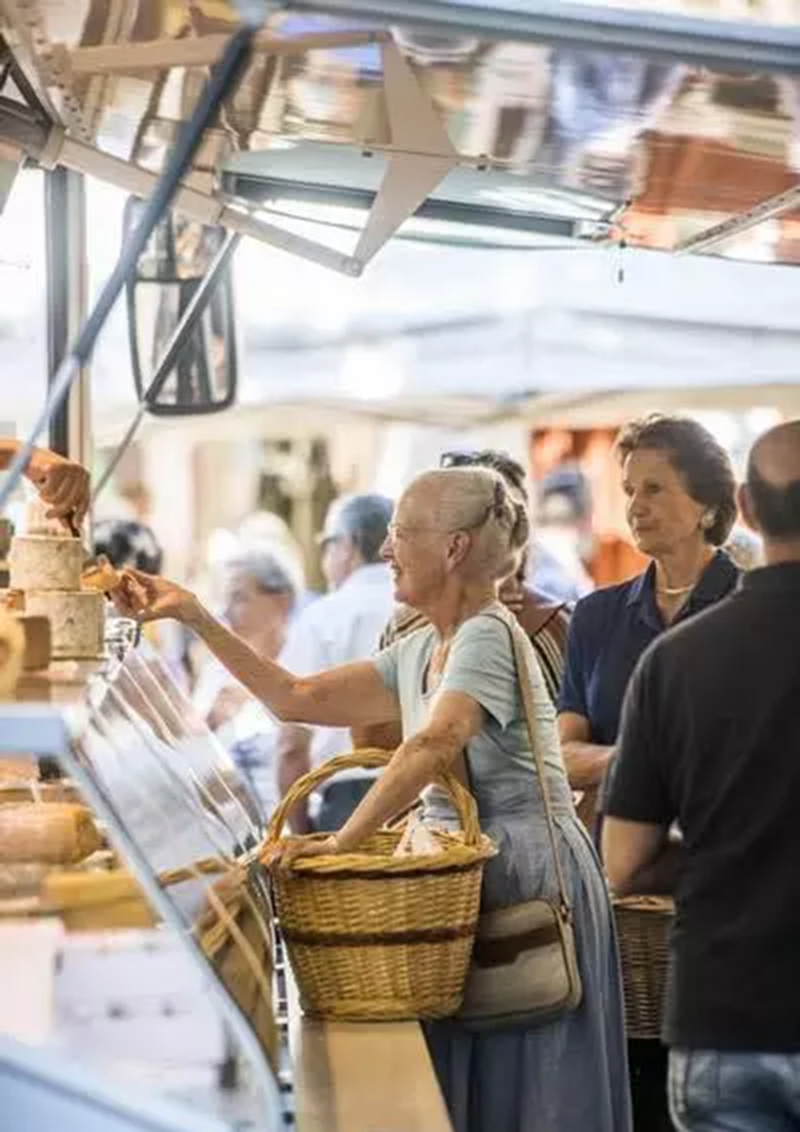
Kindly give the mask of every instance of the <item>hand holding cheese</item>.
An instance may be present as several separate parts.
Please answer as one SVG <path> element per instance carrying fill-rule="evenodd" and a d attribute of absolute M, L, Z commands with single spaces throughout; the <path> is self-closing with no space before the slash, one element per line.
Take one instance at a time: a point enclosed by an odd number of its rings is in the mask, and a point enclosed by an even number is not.
<path fill-rule="evenodd" d="M 171 618 L 189 624 L 199 609 L 198 599 L 191 592 L 160 576 L 147 574 L 133 568 L 123 570 L 120 584 L 112 593 L 114 603 L 121 614 L 144 622 Z"/>

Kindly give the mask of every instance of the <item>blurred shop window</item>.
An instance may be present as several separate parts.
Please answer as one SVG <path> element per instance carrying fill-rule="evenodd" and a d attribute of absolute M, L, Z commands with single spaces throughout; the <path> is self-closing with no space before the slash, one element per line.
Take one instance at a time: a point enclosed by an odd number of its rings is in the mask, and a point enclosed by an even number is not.
<path fill-rule="evenodd" d="M 42 407 L 47 392 L 47 338 L 45 273 L 46 257 L 44 211 L 44 174 L 38 170 L 23 170 L 18 174 L 0 217 L 0 328 L 0 428 L 3 434 L 25 438 Z M 19 519 L 23 495 L 22 490 L 9 509 L 11 518 Z"/>
<path fill-rule="evenodd" d="M 137 397 L 130 359 L 125 303 L 118 300 L 110 314 L 97 343 L 91 363 L 91 393 L 93 422 L 96 435 L 104 435 L 110 430 L 111 435 L 121 437 L 137 406 Z M 88 286 L 88 305 L 92 304 L 116 264 L 122 242 L 123 214 L 128 195 L 116 187 L 87 177 L 86 191 Z"/>

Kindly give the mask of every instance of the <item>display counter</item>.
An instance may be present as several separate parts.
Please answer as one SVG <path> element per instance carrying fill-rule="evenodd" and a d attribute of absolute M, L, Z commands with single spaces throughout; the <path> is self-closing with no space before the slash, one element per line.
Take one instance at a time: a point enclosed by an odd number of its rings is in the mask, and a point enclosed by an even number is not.
<path fill-rule="evenodd" d="M 301 1132 L 446 1132 L 451 1129 L 420 1026 L 416 1023 L 352 1024 L 318 1022 L 301 1017 L 290 976 L 281 976 L 272 1004 L 281 1041 L 279 1051 L 269 1050 L 200 943 L 197 923 L 215 878 L 194 874 L 180 886 L 163 887 L 163 876 L 209 858 L 243 861 L 265 920 L 269 919 L 269 895 L 252 852 L 263 836 L 264 817 L 233 764 L 158 661 L 144 649 L 128 649 L 101 664 L 63 664 L 22 684 L 18 703 L 0 705 L 0 756 L 54 759 L 94 813 L 119 860 L 134 877 L 159 924 L 152 938 L 170 937 L 169 960 L 190 988 L 177 1011 L 164 982 L 149 986 L 142 954 L 154 950 L 147 931 L 118 935 L 136 953 L 123 958 L 122 976 L 115 976 L 102 1007 L 117 1023 L 109 1034 L 136 1033 L 135 1049 L 155 1055 L 151 1067 L 125 1065 L 116 1092 L 121 1110 L 106 1127 L 135 1127 L 136 1097 L 146 1095 L 154 1105 L 177 1104 L 175 1126 L 195 1131 L 219 1120 L 222 1128 L 277 1130 L 294 1123 Z M 94 1127 L 98 1109 L 107 1105 L 107 1075 L 120 1067 L 103 1058 L 113 1042 L 95 1040 L 96 1064 L 83 1057 L 85 1042 L 65 1042 L 63 1036 L 38 1051 L 6 1044 L 0 1052 L 0 1075 L 23 1106 L 47 1096 L 47 1111 L 60 1116 L 62 1130 Z M 173 1015 L 200 1009 L 201 1003 L 215 1015 L 205 1020 L 205 1072 L 200 1088 L 197 1065 L 165 1067 L 164 1027 L 176 1024 Z M 63 969 L 74 972 L 76 949 L 91 993 L 100 1002 L 103 964 L 112 933 L 65 934 L 54 985 L 64 987 Z M 15 1112 L 15 1132 L 39 1129 L 22 1108 Z M 63 1086 L 65 1079 L 76 1083 L 67 1105 Z M 183 1051 L 194 1043 L 183 1038 L 174 1043 Z M 142 1002 L 139 1032 L 132 1027 Z M 161 1016 L 152 1005 L 162 995 Z M 97 1091 L 85 1084 L 94 1078 Z"/>

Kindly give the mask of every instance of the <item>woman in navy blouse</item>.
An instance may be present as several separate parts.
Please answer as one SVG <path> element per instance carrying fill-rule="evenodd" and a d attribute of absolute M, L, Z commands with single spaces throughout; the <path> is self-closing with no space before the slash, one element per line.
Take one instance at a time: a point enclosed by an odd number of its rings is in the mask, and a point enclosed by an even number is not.
<path fill-rule="evenodd" d="M 736 516 L 735 476 L 726 452 L 700 423 L 687 418 L 655 415 L 625 426 L 618 441 L 628 522 L 637 548 L 653 560 L 644 573 L 624 583 L 595 591 L 578 602 L 571 621 L 559 708 L 559 729 L 570 782 L 575 790 L 597 791 L 613 754 L 625 690 L 637 661 L 649 644 L 664 630 L 720 600 L 737 587 L 738 570 L 721 547 L 727 539 Z"/>
<path fill-rule="evenodd" d="M 736 516 L 735 477 L 727 454 L 704 427 L 690 419 L 655 415 L 626 426 L 618 441 L 629 526 L 638 549 L 653 559 L 644 573 L 625 583 L 596 591 L 578 602 L 571 621 L 560 701 L 559 728 L 566 767 L 572 787 L 596 795 L 612 759 L 626 686 L 642 652 L 665 629 L 705 609 L 735 590 L 739 571 L 721 547 L 727 539 Z M 629 1042 L 631 1082 L 635 1129 L 650 1132 L 667 1132 L 672 1129 L 666 1105 L 666 1053 L 658 1042 Z"/>

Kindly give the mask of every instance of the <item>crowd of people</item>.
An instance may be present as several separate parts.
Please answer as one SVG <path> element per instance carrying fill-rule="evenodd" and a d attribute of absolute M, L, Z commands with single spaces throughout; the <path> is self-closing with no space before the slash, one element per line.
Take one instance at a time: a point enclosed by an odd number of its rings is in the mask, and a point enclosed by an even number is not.
<path fill-rule="evenodd" d="M 317 811 L 293 814 L 294 831 L 325 830 L 325 838 L 289 837 L 275 867 L 288 867 L 300 855 L 350 852 L 382 824 L 423 799 L 426 821 L 447 827 L 454 815 L 431 783 L 444 766 L 455 771 L 476 798 L 482 827 L 499 848 L 486 868 L 482 901 L 487 911 L 557 894 L 557 879 L 547 837 L 541 788 L 546 785 L 556 816 L 558 857 L 571 901 L 583 996 L 579 1005 L 542 1025 L 477 1032 L 455 1018 L 425 1025 L 431 1055 L 457 1132 L 623 1131 L 674 1127 L 682 1132 L 786 1132 L 800 1125 L 800 986 L 794 978 L 800 923 L 794 867 L 800 772 L 794 761 L 800 727 L 795 628 L 800 616 L 800 420 L 780 424 L 756 441 L 740 486 L 725 452 L 701 425 L 687 418 L 657 416 L 631 423 L 619 436 L 618 453 L 631 537 L 650 563 L 639 577 L 590 593 L 574 607 L 531 589 L 525 581 L 530 535 L 525 471 L 501 452 L 465 454 L 415 478 L 396 502 L 365 495 L 337 501 L 320 536 L 329 594 L 309 604 L 290 561 L 267 541 L 232 563 L 226 614 L 221 621 L 191 592 L 138 565 L 117 601 L 122 612 L 147 624 L 172 619 L 203 641 L 225 678 L 207 699 L 206 716 L 219 730 L 255 708 L 242 732 L 269 737 L 258 763 L 274 781 L 265 809 L 309 767 L 351 745 L 381 745 L 395 753 L 379 778 L 332 781 Z M 670 1061 L 624 1040 L 623 996 L 610 895 L 667 892 L 677 902 L 663 1035 Z M 531 642 L 535 744 L 544 757 L 547 783 L 538 782 L 510 641 L 497 610 L 514 614 Z M 745 572 L 724 549 L 738 514 L 762 538 L 764 563 Z"/>

